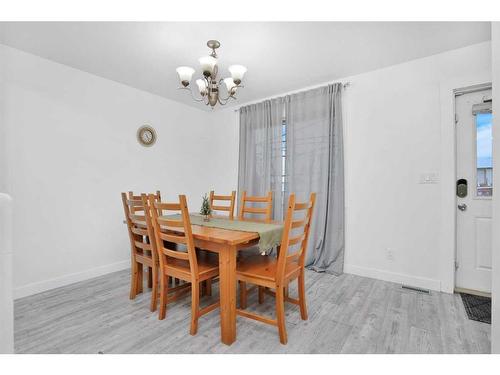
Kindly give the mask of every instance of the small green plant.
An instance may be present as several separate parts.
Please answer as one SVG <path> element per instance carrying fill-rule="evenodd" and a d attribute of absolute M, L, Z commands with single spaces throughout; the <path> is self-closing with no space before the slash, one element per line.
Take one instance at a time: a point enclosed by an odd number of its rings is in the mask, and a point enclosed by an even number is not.
<path fill-rule="evenodd" d="M 202 199 L 202 203 L 200 211 L 200 214 L 204 216 L 207 220 L 209 218 L 207 217 L 211 214 L 211 210 L 209 200 L 206 194 L 205 194 Z"/>

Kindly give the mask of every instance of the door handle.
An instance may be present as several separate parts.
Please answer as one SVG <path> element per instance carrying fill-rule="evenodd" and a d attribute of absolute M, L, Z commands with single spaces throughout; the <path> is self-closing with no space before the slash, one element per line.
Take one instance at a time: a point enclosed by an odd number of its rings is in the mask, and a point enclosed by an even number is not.
<path fill-rule="evenodd" d="M 457 206 L 460 211 L 465 211 L 467 209 L 467 205 L 464 203 L 462 204 L 460 204 Z"/>

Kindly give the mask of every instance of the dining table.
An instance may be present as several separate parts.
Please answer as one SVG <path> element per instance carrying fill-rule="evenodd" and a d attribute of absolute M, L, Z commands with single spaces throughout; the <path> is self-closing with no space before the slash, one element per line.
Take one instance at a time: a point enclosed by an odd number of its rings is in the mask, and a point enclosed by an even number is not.
<path fill-rule="evenodd" d="M 191 214 L 191 226 L 195 247 L 218 254 L 219 270 L 220 325 L 221 333 L 221 342 L 230 346 L 236 339 L 236 292 L 237 288 L 236 275 L 237 252 L 253 247 L 258 246 L 263 234 L 267 237 L 270 232 L 277 238 L 281 239 L 282 223 L 277 222 L 267 223 L 258 222 L 246 219 L 242 221 L 214 216 L 211 221 L 196 220 L 200 216 Z M 245 230 L 235 230 L 240 226 L 245 226 Z M 219 223 L 213 223 L 216 219 Z M 257 231 L 251 231 L 254 227 Z"/>

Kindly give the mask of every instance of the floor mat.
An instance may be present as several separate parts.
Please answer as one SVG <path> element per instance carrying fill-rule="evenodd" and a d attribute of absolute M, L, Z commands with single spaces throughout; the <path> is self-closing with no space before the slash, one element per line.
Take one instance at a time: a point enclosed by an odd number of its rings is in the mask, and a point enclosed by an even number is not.
<path fill-rule="evenodd" d="M 473 295 L 464 293 L 460 293 L 466 311 L 469 319 L 485 323 L 491 324 L 491 298 L 487 297 Z"/>

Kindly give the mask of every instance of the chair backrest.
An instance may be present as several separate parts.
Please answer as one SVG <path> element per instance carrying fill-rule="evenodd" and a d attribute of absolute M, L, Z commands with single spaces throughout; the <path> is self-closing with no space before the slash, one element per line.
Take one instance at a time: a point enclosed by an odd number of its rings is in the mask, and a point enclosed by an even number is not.
<path fill-rule="evenodd" d="M 248 196 L 246 192 L 247 191 L 243 191 L 241 201 L 239 208 L 239 220 L 245 220 L 245 214 L 252 214 L 251 220 L 256 220 L 266 222 L 270 222 L 272 219 L 272 200 L 273 198 L 271 190 L 266 196 Z M 264 204 L 264 207 L 256 207 L 248 205 L 248 203 L 253 203 Z M 263 218 L 255 218 L 256 215 L 261 215 Z"/>
<path fill-rule="evenodd" d="M 148 199 L 146 194 L 136 195 L 129 192 L 129 194 L 121 193 L 125 216 L 131 244 L 131 249 L 133 254 L 150 255 L 143 252 L 146 251 L 150 251 L 153 258 L 157 259 L 156 253 L 153 248 L 154 238 L 152 227 L 148 222 L 150 222 L 150 212 Z M 158 201 L 159 191 L 154 197 L 154 199 Z"/>
<path fill-rule="evenodd" d="M 309 201 L 304 203 L 300 203 L 296 202 L 296 198 L 293 192 L 289 198 L 288 207 L 284 227 L 280 249 L 278 257 L 278 261 L 276 278 L 278 285 L 282 285 L 287 262 L 297 261 L 301 267 L 304 267 L 305 258 L 306 254 L 311 224 L 316 198 L 316 193 L 311 193 Z M 295 217 L 300 215 L 300 218 Z"/>
<path fill-rule="evenodd" d="M 158 252 L 160 267 L 163 271 L 168 265 L 169 260 L 175 259 L 188 261 L 192 275 L 198 274 L 198 267 L 188 208 L 185 195 L 179 195 L 179 203 L 165 203 L 155 201 L 155 197 L 152 193 L 149 197 L 149 203 L 152 221 L 152 225 L 155 237 L 155 250 Z M 187 252 L 178 251 L 175 244 L 182 244 L 186 246 Z M 164 217 L 158 214 L 163 213 Z"/>
<path fill-rule="evenodd" d="M 236 196 L 236 191 L 232 191 L 231 195 L 216 195 L 213 190 L 210 193 L 209 199 L 210 207 L 212 211 L 227 211 L 229 214 L 229 218 L 232 219 L 234 218 L 234 211 Z M 229 201 L 229 206 L 217 204 L 214 204 L 214 201 Z"/>

